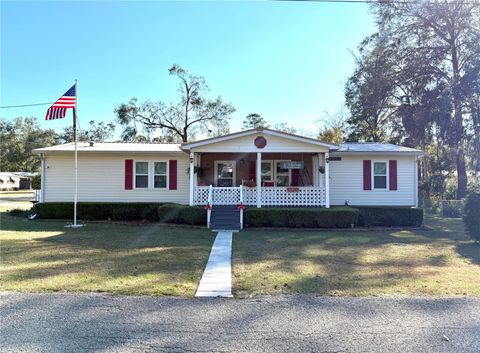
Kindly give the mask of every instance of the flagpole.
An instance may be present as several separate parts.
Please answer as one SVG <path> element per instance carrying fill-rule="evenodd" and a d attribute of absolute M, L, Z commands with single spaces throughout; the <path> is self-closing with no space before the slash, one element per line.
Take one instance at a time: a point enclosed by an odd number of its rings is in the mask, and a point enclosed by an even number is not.
<path fill-rule="evenodd" d="M 73 110 L 73 127 L 75 151 L 75 180 L 74 203 L 74 220 L 73 227 L 77 227 L 77 208 L 78 186 L 78 172 L 77 139 L 77 95 L 78 97 L 77 90 L 77 80 L 75 80 L 75 107 Z"/>

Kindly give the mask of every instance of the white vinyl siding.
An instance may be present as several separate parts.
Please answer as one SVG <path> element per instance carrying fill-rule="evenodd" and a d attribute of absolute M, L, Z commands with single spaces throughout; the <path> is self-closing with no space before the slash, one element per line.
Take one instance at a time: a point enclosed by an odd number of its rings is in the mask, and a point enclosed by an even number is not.
<path fill-rule="evenodd" d="M 373 205 L 410 206 L 415 206 L 415 156 L 382 155 L 381 157 L 377 156 L 360 155 L 356 156 L 348 155 L 348 156 L 338 153 L 334 156 L 342 156 L 342 161 L 330 161 L 330 196 L 332 205 L 343 205 L 347 199 L 350 205 Z M 387 162 L 387 189 L 381 189 L 363 190 L 363 160 L 372 160 L 372 179 L 373 177 L 373 162 Z M 398 190 L 392 191 L 388 189 L 388 160 L 397 160 L 397 180 Z"/>
<path fill-rule="evenodd" d="M 188 204 L 189 198 L 189 186 L 187 170 L 189 163 L 188 153 L 159 153 L 137 154 L 91 153 L 79 153 L 78 158 L 78 202 L 172 202 L 184 204 Z M 74 182 L 74 158 L 73 153 L 57 153 L 53 154 L 47 154 L 45 164 L 45 202 L 73 202 Z M 168 160 L 177 160 L 177 190 L 168 190 L 168 177 L 166 183 L 167 188 L 154 188 L 154 162 L 167 162 L 167 173 L 168 171 Z M 149 181 L 150 188 L 135 188 L 135 164 L 138 160 L 150 162 L 151 170 Z M 125 190 L 125 162 L 128 158 L 134 161 L 133 180 L 134 190 Z"/>

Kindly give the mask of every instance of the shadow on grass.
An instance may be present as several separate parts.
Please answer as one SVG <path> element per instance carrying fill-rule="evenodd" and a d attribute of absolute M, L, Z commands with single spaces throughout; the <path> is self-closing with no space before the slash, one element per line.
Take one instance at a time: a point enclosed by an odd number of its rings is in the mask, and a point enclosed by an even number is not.
<path fill-rule="evenodd" d="M 0 235 L 3 268 L 1 274 L 4 288 L 25 287 L 52 290 L 91 290 L 123 292 L 133 294 L 155 294 L 155 288 L 157 284 L 159 294 L 182 294 L 174 288 L 189 287 L 190 291 L 195 287 L 207 261 L 214 238 L 214 233 L 200 229 L 186 229 L 165 227 L 154 224 L 135 226 L 107 224 L 88 224 L 85 228 L 73 229 L 64 227 L 65 223 L 61 221 L 30 221 L 2 214 L 2 225 Z"/>
<path fill-rule="evenodd" d="M 256 292 L 265 294 L 279 292 L 292 293 L 313 293 L 325 295 L 366 295 L 388 293 L 449 293 L 449 280 L 456 281 L 455 277 L 458 266 L 465 266 L 467 278 L 473 279 L 475 275 L 480 276 L 480 267 L 468 267 L 468 262 L 478 265 L 480 261 L 480 245 L 475 243 L 465 234 L 461 220 L 451 220 L 445 221 L 436 219 L 429 224 L 429 229 L 416 229 L 381 231 L 335 232 L 322 231 L 316 232 L 303 232 L 297 229 L 285 231 L 261 231 L 249 230 L 239 235 L 235 240 L 234 253 L 234 268 L 241 269 L 235 273 L 236 294 Z M 458 287 L 451 294 L 464 294 L 462 288 L 471 288 L 458 281 Z"/>

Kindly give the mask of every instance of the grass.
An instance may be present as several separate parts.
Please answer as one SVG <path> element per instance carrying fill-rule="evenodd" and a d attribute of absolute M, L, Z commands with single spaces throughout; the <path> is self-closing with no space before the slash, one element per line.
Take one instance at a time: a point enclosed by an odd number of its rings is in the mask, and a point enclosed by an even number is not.
<path fill-rule="evenodd" d="M 0 290 L 27 291 L 32 292 L 61 291 L 104 292 L 141 295 L 168 295 L 193 296 L 207 261 L 215 235 L 207 230 L 172 228 L 151 224 L 135 226 L 127 225 L 98 224 L 92 223 L 81 229 L 64 228 L 65 222 L 40 220 L 30 221 L 20 217 L 13 217 L 5 213 L 0 213 Z"/>
<path fill-rule="evenodd" d="M 282 231 L 263 231 L 248 230 L 235 237 L 233 254 L 234 278 L 234 288 L 236 296 L 261 295 L 283 293 L 314 293 L 320 295 L 348 296 L 391 295 L 433 295 L 438 296 L 461 295 L 480 296 L 480 244 L 475 243 L 465 234 L 462 219 L 447 219 L 427 217 L 425 224 L 431 229 L 352 232 L 322 232 L 294 230 Z"/>
<path fill-rule="evenodd" d="M 429 229 L 394 230 L 386 231 L 339 232 L 289 230 L 285 231 L 247 230 L 235 235 L 233 252 L 234 292 L 236 296 L 265 295 L 284 293 L 312 293 L 320 295 L 351 296 L 382 295 L 480 295 L 480 245 L 469 239 L 460 219 L 445 219 L 428 216 L 425 222 Z M 104 292 L 139 295 L 170 295 L 193 296 L 206 264 L 215 234 L 205 229 L 181 229 L 149 224 L 136 226 L 92 223 L 81 229 L 64 228 L 65 221 L 29 220 L 2 212 L 0 216 L 0 290 L 39 292 L 48 291 L 67 291 Z"/>

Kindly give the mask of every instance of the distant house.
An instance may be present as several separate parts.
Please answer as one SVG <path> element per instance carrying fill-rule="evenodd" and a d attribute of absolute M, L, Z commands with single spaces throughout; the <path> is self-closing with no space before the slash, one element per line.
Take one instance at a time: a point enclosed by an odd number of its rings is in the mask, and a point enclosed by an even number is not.
<path fill-rule="evenodd" d="M 111 143 L 78 143 L 78 201 L 139 202 L 171 202 L 194 205 L 205 205 L 209 202 L 218 205 L 237 205 L 241 203 L 253 207 L 294 206 L 329 207 L 333 205 L 381 205 L 418 206 L 418 161 L 424 153 L 419 150 L 390 144 L 374 143 L 347 143 L 336 145 L 305 137 L 268 129 L 253 129 L 213 138 L 181 144 Z M 35 149 L 42 158 L 42 185 L 41 200 L 45 202 L 72 201 L 74 188 L 74 143 Z"/>
<path fill-rule="evenodd" d="M 31 181 L 33 177 L 37 173 L 21 172 L 0 172 L 0 190 L 26 190 L 31 189 Z"/>

